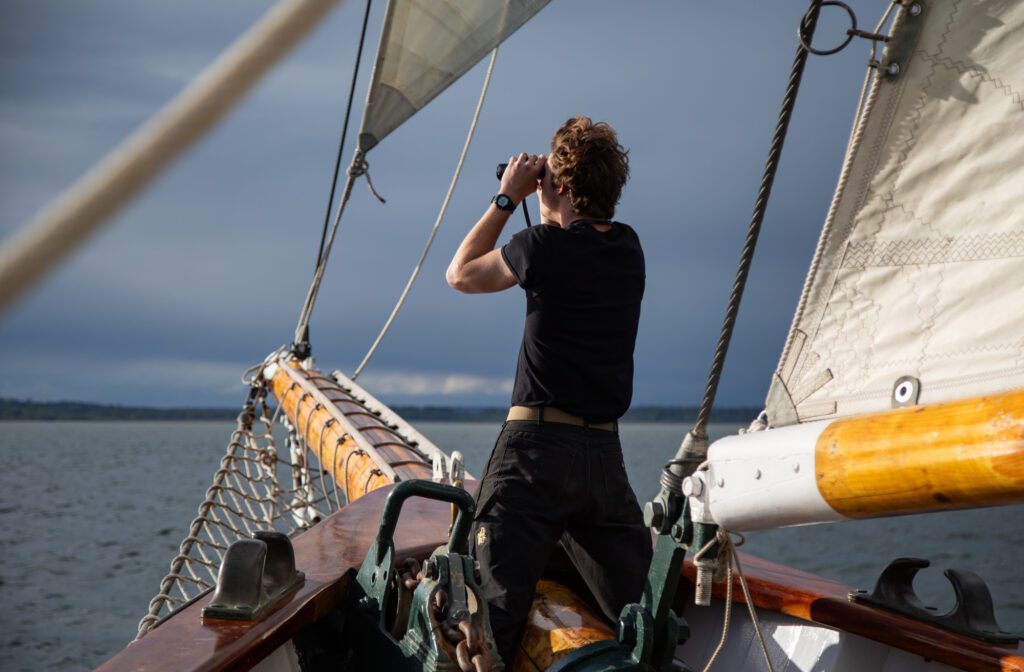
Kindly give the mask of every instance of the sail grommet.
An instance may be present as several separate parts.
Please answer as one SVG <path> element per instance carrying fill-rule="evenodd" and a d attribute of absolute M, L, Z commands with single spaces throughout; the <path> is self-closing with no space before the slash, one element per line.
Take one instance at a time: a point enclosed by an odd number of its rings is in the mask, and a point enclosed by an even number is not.
<path fill-rule="evenodd" d="M 919 379 L 911 376 L 903 376 L 897 379 L 893 387 L 891 402 L 893 408 L 913 406 L 917 404 L 919 399 L 921 384 Z"/>

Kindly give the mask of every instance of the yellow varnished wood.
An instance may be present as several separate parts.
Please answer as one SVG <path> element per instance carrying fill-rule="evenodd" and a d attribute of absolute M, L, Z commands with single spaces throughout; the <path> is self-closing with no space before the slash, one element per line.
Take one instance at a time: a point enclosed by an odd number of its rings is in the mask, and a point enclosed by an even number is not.
<path fill-rule="evenodd" d="M 1024 502 L 1024 389 L 956 402 L 902 409 L 835 421 L 824 430 L 816 444 L 815 466 L 818 489 L 831 507 L 847 517 L 858 518 L 1010 504 Z"/>
<path fill-rule="evenodd" d="M 535 598 L 528 619 L 519 651 L 512 669 L 516 672 L 530 672 L 547 669 L 561 658 L 586 645 L 601 641 L 614 639 L 614 632 L 606 622 L 593 614 L 589 606 L 566 587 L 554 581 L 542 580 L 537 585 Z"/>
<path fill-rule="evenodd" d="M 362 451 L 353 439 L 345 434 L 328 409 L 321 406 L 279 367 L 271 382 L 272 391 L 282 409 L 298 432 L 305 438 L 306 444 L 334 479 L 340 491 L 351 501 L 392 482 L 377 467 L 374 461 Z M 405 470 L 408 477 L 431 478 L 432 468 L 426 461 L 413 464 L 407 464 Z M 331 388 L 330 392 L 335 396 L 344 395 L 345 399 L 351 399 L 338 388 Z M 375 419 L 368 422 L 370 430 L 383 424 Z M 280 366 L 287 366 L 293 363 L 283 362 Z"/>

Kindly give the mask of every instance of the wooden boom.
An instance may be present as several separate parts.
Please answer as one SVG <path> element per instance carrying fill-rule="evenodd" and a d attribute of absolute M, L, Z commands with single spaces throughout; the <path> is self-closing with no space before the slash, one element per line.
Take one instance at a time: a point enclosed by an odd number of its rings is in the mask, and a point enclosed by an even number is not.
<path fill-rule="evenodd" d="M 844 520 L 1024 503 L 1024 389 L 1009 392 L 936 405 L 905 408 L 868 415 L 757 432 L 718 440 L 709 450 L 709 470 L 704 477 L 710 520 L 735 531 Z"/>

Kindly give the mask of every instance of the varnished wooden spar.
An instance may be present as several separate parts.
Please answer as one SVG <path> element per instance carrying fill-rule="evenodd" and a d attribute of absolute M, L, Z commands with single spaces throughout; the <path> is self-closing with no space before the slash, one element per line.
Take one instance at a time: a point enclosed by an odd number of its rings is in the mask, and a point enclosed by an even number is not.
<path fill-rule="evenodd" d="M 1011 392 L 949 403 L 909 408 L 833 421 L 816 441 L 815 464 L 818 488 L 828 504 L 841 514 L 854 519 L 892 513 L 910 513 L 1011 504 L 1024 501 L 1024 389 Z"/>
<path fill-rule="evenodd" d="M 709 473 L 695 475 L 708 486 L 700 488 L 714 522 L 734 532 L 846 520 L 1024 503 L 1024 389 L 999 394 L 948 403 L 906 408 L 831 421 L 813 422 L 718 439 L 709 449 Z"/>
<path fill-rule="evenodd" d="M 314 370 L 305 370 L 292 360 L 281 360 L 272 369 L 271 385 L 274 396 L 298 433 L 305 439 L 307 446 L 351 501 L 394 481 L 414 478 L 431 479 L 433 466 L 395 431 L 347 394 L 331 379 Z"/>

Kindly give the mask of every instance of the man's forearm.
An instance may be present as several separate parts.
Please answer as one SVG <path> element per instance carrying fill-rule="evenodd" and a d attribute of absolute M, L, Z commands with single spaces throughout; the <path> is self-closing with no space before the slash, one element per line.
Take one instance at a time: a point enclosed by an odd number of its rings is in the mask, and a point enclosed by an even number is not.
<path fill-rule="evenodd" d="M 482 216 L 466 236 L 457 250 L 447 271 L 447 276 L 450 283 L 463 272 L 466 264 L 479 258 L 493 250 L 509 218 L 510 213 L 491 204 Z"/>
<path fill-rule="evenodd" d="M 446 278 L 450 286 L 465 293 L 482 293 L 502 291 L 515 285 L 517 280 L 505 263 L 495 245 L 511 213 L 492 203 L 466 236 L 457 250 L 446 272 Z M 540 175 L 545 165 L 545 156 L 523 154 L 512 156 L 502 176 L 499 196 L 507 197 L 515 204 L 520 203 L 538 188 Z"/>

